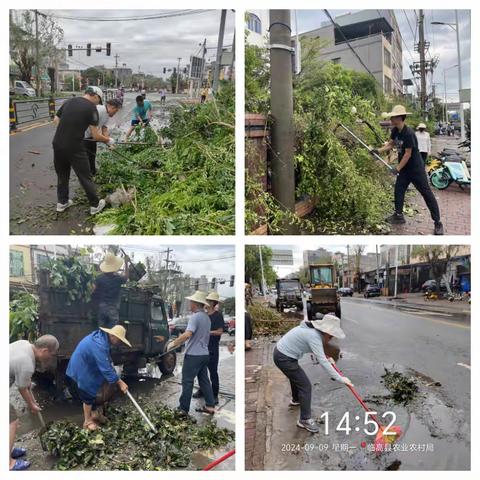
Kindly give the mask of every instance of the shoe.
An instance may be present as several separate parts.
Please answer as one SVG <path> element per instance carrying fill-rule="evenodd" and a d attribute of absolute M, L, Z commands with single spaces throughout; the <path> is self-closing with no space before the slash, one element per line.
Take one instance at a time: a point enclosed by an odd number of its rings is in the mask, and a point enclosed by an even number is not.
<path fill-rule="evenodd" d="M 300 402 L 296 401 L 295 402 L 292 398 L 289 403 L 289 406 L 299 406 L 300 404 Z"/>
<path fill-rule="evenodd" d="M 62 212 L 66 210 L 68 208 L 74 204 L 73 200 L 69 199 L 67 203 L 63 204 L 59 203 L 56 204 L 56 211 L 58 212 Z"/>
<path fill-rule="evenodd" d="M 317 433 L 321 430 L 320 429 L 316 423 L 312 418 L 308 419 L 301 419 L 297 421 L 297 427 L 305 429 L 310 432 L 313 433 Z"/>
<path fill-rule="evenodd" d="M 197 390 L 192 396 L 192 398 L 198 399 L 199 398 L 203 398 L 203 394 L 201 390 Z"/>
<path fill-rule="evenodd" d="M 444 235 L 444 231 L 443 224 L 440 222 L 436 222 L 434 228 L 434 235 Z"/>
<path fill-rule="evenodd" d="M 106 204 L 106 203 L 105 199 L 101 199 L 97 207 L 90 207 L 90 213 L 91 215 L 95 215 L 99 213 L 105 208 Z"/>
<path fill-rule="evenodd" d="M 394 214 L 387 218 L 386 220 L 388 223 L 395 224 L 404 224 L 407 222 L 406 221 L 403 214 L 394 213 Z"/>
<path fill-rule="evenodd" d="M 14 471 L 19 471 L 28 469 L 30 467 L 31 463 L 25 460 L 21 459 L 17 459 L 15 462 L 14 466 L 9 470 Z"/>
<path fill-rule="evenodd" d="M 11 458 L 16 459 L 25 455 L 26 455 L 27 451 L 26 449 L 18 447 L 15 448 L 14 447 L 11 453 Z"/>
<path fill-rule="evenodd" d="M 219 401 L 218 396 L 215 396 L 214 399 L 214 404 L 217 405 L 219 404 Z"/>

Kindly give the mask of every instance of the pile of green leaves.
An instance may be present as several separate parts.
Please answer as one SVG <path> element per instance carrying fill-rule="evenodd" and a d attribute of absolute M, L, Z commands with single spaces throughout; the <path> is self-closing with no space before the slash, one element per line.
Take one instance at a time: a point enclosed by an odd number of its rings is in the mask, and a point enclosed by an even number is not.
<path fill-rule="evenodd" d="M 140 150 L 140 146 L 134 147 L 140 151 L 118 148 L 116 152 L 106 151 L 99 156 L 101 164 L 96 180 L 105 195 L 122 186 L 126 189 L 135 188 L 135 194 L 132 201 L 115 209 L 108 209 L 98 216 L 100 224 L 114 224 L 112 234 L 133 235 L 161 235 L 168 234 L 201 235 L 234 234 L 235 166 L 235 143 L 234 126 L 235 122 L 233 86 L 226 84 L 213 101 L 202 104 L 177 106 L 171 113 L 169 126 L 162 129 L 160 134 L 164 141 L 164 147 L 147 147 Z"/>
<path fill-rule="evenodd" d="M 418 387 L 415 381 L 412 379 L 399 372 L 391 371 L 385 368 L 385 374 L 382 376 L 385 387 L 391 392 L 391 397 L 396 403 L 406 405 L 413 400 L 418 392 Z"/>
<path fill-rule="evenodd" d="M 173 410 L 160 404 L 153 404 L 143 409 L 157 429 L 157 433 L 152 432 L 132 406 L 109 407 L 108 412 L 109 423 L 101 429 L 93 432 L 87 431 L 68 421 L 53 422 L 41 436 L 41 441 L 48 451 L 59 458 L 55 466 L 58 470 L 80 469 L 97 470 L 159 470 L 192 469 L 191 459 L 193 453 L 199 450 L 214 449 L 226 445 L 234 440 L 234 432 L 217 427 L 215 421 L 202 426 L 196 424 L 189 418 L 178 418 Z"/>
<path fill-rule="evenodd" d="M 94 267 L 81 261 L 78 257 L 71 256 L 48 260 L 50 261 L 42 268 L 48 271 L 50 286 L 63 289 L 67 292 L 70 304 L 76 301 L 82 301 L 86 303 L 90 302 L 95 274 Z"/>
<path fill-rule="evenodd" d="M 27 292 L 20 292 L 14 294 L 9 306 L 9 342 L 11 343 L 23 339 L 32 342 L 38 337 L 38 318 L 39 300 L 37 295 Z"/>
<path fill-rule="evenodd" d="M 251 316 L 253 332 L 255 336 L 269 336 L 282 335 L 299 324 L 297 320 L 288 320 L 276 311 L 268 307 L 262 305 L 258 303 L 254 303 L 246 308 Z"/>
<path fill-rule="evenodd" d="M 246 185 L 246 223 L 247 233 L 262 224 L 268 224 L 271 233 L 277 233 L 284 220 L 297 223 L 303 233 L 337 234 L 386 233 L 388 229 L 383 220 L 393 207 L 392 181 L 386 168 L 377 161 L 362 147 L 340 129 L 336 128 L 341 121 L 368 144 L 379 147 L 379 138 L 386 141 L 388 134 L 375 127 L 377 136 L 365 126 L 357 123 L 357 118 L 361 118 L 375 125 L 380 119 L 379 108 L 383 107 L 382 96 L 374 80 L 363 74 L 346 69 L 340 65 L 320 61 L 318 53 L 323 46 L 319 38 L 304 38 L 302 42 L 302 72 L 294 78 L 295 159 L 297 174 L 297 201 L 308 197 L 315 200 L 316 208 L 313 214 L 306 219 L 300 219 L 283 211 L 270 193 L 264 191 L 258 179 L 247 176 Z M 269 99 L 268 58 L 266 51 L 256 47 L 246 46 L 246 105 L 255 113 L 270 114 Z M 352 112 L 352 105 L 357 108 L 357 117 Z"/>

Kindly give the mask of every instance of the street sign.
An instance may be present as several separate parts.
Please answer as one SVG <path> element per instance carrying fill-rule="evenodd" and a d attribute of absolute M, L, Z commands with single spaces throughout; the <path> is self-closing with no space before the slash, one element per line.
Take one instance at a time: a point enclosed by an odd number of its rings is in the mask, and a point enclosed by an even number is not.
<path fill-rule="evenodd" d="M 232 64 L 233 62 L 233 52 L 223 52 L 221 56 L 221 66 L 228 66 Z"/>
<path fill-rule="evenodd" d="M 202 73 L 204 70 L 204 65 L 205 61 L 202 57 L 190 56 L 190 66 L 189 77 L 195 79 L 201 79 L 202 75 Z"/>
<path fill-rule="evenodd" d="M 286 250 L 272 249 L 272 257 L 271 261 L 272 265 L 278 265 L 276 266 L 282 265 L 289 266 L 293 265 L 293 254 L 292 250 Z"/>

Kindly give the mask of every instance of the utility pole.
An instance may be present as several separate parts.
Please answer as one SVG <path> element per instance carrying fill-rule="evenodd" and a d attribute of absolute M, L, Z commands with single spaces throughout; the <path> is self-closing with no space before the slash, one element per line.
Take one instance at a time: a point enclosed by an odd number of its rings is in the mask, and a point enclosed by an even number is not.
<path fill-rule="evenodd" d="M 271 109 L 273 120 L 271 132 L 272 142 L 272 193 L 283 211 L 295 215 L 295 188 L 294 149 L 293 100 L 291 31 L 290 24 L 290 10 L 270 10 L 270 54 L 271 76 Z M 285 219 L 281 225 L 281 234 L 294 234 L 298 232 L 290 219 Z"/>
<path fill-rule="evenodd" d="M 39 44 L 39 38 L 38 23 L 38 19 L 39 13 L 37 9 L 34 10 L 35 16 L 35 45 L 36 67 L 36 93 L 37 97 L 41 97 L 40 76 L 40 67 Z"/>
<path fill-rule="evenodd" d="M 459 28 L 458 15 L 458 10 L 455 10 L 455 26 L 457 46 L 458 68 L 459 93 L 460 120 L 461 126 L 461 135 L 460 139 L 462 142 L 465 141 L 465 130 L 464 111 L 463 104 L 460 97 L 463 88 L 462 73 L 461 63 L 460 42 Z"/>
<path fill-rule="evenodd" d="M 178 57 L 177 73 L 176 80 L 176 93 L 178 94 L 179 85 L 180 67 L 180 63 L 181 59 L 182 58 Z"/>
<path fill-rule="evenodd" d="M 348 243 L 347 246 L 347 277 L 348 283 L 347 287 L 350 287 L 350 249 Z"/>
<path fill-rule="evenodd" d="M 115 88 L 118 88 L 118 61 L 119 55 L 117 54 L 115 54 Z"/>
<path fill-rule="evenodd" d="M 202 52 L 202 65 L 200 79 L 198 85 L 198 91 L 196 94 L 197 97 L 200 93 L 200 90 L 202 86 L 205 68 L 205 57 L 207 49 L 206 48 L 206 38 L 205 38 L 203 43 Z"/>
<path fill-rule="evenodd" d="M 230 80 L 233 80 L 233 75 L 235 60 L 235 50 L 236 46 L 235 35 L 235 31 L 234 33 L 232 45 L 232 59 L 230 67 Z"/>
<path fill-rule="evenodd" d="M 375 245 L 376 251 L 376 284 L 379 285 L 379 258 L 378 249 L 378 245 Z"/>
<path fill-rule="evenodd" d="M 395 277 L 394 294 L 394 298 L 398 297 L 397 296 L 397 290 L 398 272 L 398 245 L 396 245 L 395 248 Z"/>
<path fill-rule="evenodd" d="M 426 86 L 426 79 L 425 56 L 425 49 L 424 26 L 424 12 L 420 8 L 419 12 L 418 25 L 419 39 L 419 43 L 418 47 L 420 58 L 420 70 L 421 92 L 421 106 L 422 116 L 424 120 L 427 120 L 427 112 L 426 105 L 427 101 Z"/>
<path fill-rule="evenodd" d="M 225 26 L 227 10 L 222 10 L 221 13 L 220 25 L 217 46 L 216 60 L 214 73 L 212 91 L 214 96 L 217 93 L 219 85 L 219 80 L 221 59 L 222 55 Z"/>
<path fill-rule="evenodd" d="M 259 256 L 261 269 L 262 285 L 262 292 L 264 299 L 266 295 L 265 289 L 266 291 L 266 289 L 263 264 L 262 249 L 261 251 L 262 246 L 260 245 L 258 246 L 259 250 Z"/>

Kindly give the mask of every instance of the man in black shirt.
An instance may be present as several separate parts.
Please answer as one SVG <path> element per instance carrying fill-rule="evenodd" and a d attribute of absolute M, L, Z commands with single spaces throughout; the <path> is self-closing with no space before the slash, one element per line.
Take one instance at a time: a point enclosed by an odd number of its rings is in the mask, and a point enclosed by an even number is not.
<path fill-rule="evenodd" d="M 105 255 L 104 261 L 100 265 L 100 269 L 103 273 L 96 277 L 94 284 L 94 295 L 98 303 L 98 309 L 97 320 L 99 327 L 111 328 L 119 323 L 120 294 L 122 285 L 126 283 L 128 279 L 128 271 L 129 259 L 126 255 L 124 261 L 110 252 Z M 124 263 L 126 272 L 122 275 L 118 273 Z"/>
<path fill-rule="evenodd" d="M 55 115 L 54 123 L 58 125 L 52 142 L 54 153 L 54 165 L 57 176 L 57 212 L 62 212 L 72 205 L 73 201 L 69 197 L 69 182 L 71 169 L 73 169 L 86 193 L 90 206 L 90 215 L 98 214 L 105 206 L 105 199 L 98 199 L 96 187 L 92 179 L 88 157 L 83 140 L 85 132 L 89 127 L 93 139 L 110 145 L 114 143 L 113 139 L 103 135 L 98 127 L 99 118 L 96 106 L 102 103 L 102 90 L 98 87 L 87 87 L 84 97 L 75 97 L 65 101 Z"/>
<path fill-rule="evenodd" d="M 214 396 L 215 404 L 218 405 L 219 383 L 218 367 L 219 359 L 219 345 L 221 336 L 224 330 L 224 321 L 223 314 L 218 309 L 220 298 L 217 292 L 211 292 L 206 298 L 209 304 L 207 308 L 211 323 L 210 330 L 210 336 L 208 348 L 209 350 L 209 359 L 208 368 Z M 193 396 L 193 398 L 199 398 L 203 397 L 203 392 L 199 389 Z"/>
<path fill-rule="evenodd" d="M 378 153 L 386 152 L 395 147 L 397 148 L 399 162 L 396 168 L 398 173 L 395 188 L 395 213 L 386 220 L 396 225 L 405 223 L 403 212 L 405 194 L 411 182 L 424 199 L 430 212 L 431 216 L 434 221 L 434 235 L 443 235 L 443 226 L 440 219 L 440 213 L 437 201 L 430 187 L 426 173 L 424 164 L 418 148 L 418 141 L 414 131 L 405 124 L 406 116 L 410 114 L 403 106 L 398 105 L 386 116 L 390 118 L 393 128 L 391 132 L 391 137 L 389 142 L 379 149 L 374 151 Z"/>

